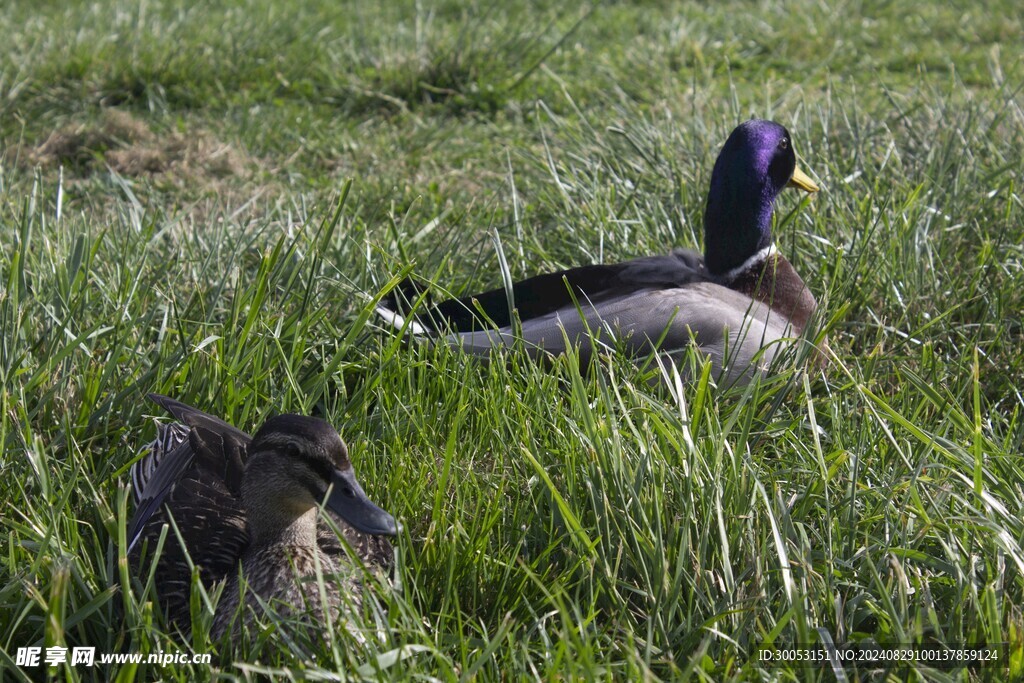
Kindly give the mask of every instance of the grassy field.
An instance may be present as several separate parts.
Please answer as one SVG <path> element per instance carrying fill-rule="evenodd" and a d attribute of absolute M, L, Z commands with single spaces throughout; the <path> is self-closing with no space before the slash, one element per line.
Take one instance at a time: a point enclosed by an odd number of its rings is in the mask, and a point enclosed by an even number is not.
<path fill-rule="evenodd" d="M 281 678 L 416 680 L 836 680 L 1004 680 L 1024 677 L 1024 271 L 1022 12 L 1018 3 L 797 2 L 654 3 L 462 2 L 213 1 L 158 0 L 61 3 L 12 0 L 0 17 L 0 436 L 0 678 L 82 680 Z M 499 285 L 499 247 L 516 279 L 558 267 L 701 246 L 703 200 L 715 154 L 735 124 L 753 115 L 778 120 L 791 130 L 802 165 L 824 188 L 811 200 L 788 192 L 778 205 L 776 241 L 824 305 L 833 355 L 824 371 L 790 369 L 747 391 L 721 392 L 706 382 L 652 388 L 649 373 L 616 356 L 582 379 L 571 357 L 545 372 L 514 353 L 508 363 L 480 364 L 452 351 L 410 344 L 381 329 L 372 316 L 375 301 L 409 271 L 456 295 Z M 128 466 L 154 431 L 147 391 L 166 393 L 250 430 L 282 410 L 323 415 L 345 435 L 365 490 L 402 521 L 394 583 L 352 620 L 365 637 L 341 630 L 325 643 L 304 643 L 270 628 L 257 645 L 173 640 L 153 606 L 145 577 L 130 578 L 124 561 Z M 997 667 L 947 672 L 920 667 L 859 671 L 759 662 L 757 648 L 822 642 L 1005 644 Z M 98 652 L 210 652 L 212 665 L 17 667 L 14 652 L 22 646 L 95 646 Z"/>

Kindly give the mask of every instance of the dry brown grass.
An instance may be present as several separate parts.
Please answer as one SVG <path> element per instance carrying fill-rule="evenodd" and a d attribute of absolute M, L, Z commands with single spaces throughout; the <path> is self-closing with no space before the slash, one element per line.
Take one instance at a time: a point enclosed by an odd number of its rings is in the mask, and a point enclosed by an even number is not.
<path fill-rule="evenodd" d="M 258 162 L 247 153 L 203 130 L 183 132 L 173 131 L 157 133 L 144 121 L 123 110 L 106 109 L 97 121 L 71 124 L 54 131 L 41 143 L 29 149 L 24 157 L 27 163 L 47 168 L 62 166 L 73 177 L 87 177 L 107 168 L 125 177 L 147 177 L 180 185 L 202 184 L 231 177 L 248 178 L 258 166 Z"/>

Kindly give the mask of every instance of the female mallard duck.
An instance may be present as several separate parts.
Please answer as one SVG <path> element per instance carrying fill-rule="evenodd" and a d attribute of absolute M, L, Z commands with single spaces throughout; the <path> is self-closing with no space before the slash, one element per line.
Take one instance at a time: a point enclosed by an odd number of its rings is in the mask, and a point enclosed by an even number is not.
<path fill-rule="evenodd" d="M 239 566 L 248 586 L 246 621 L 260 603 L 277 604 L 286 613 L 303 604 L 323 621 L 323 612 L 337 613 L 339 606 L 360 601 L 360 586 L 353 572 L 344 571 L 349 560 L 338 539 L 318 517 L 318 505 L 326 498 L 326 508 L 354 551 L 365 564 L 386 567 L 392 560 L 391 544 L 381 536 L 394 536 L 398 528 L 393 517 L 370 501 L 355 478 L 345 443 L 333 427 L 316 418 L 287 414 L 273 417 L 252 437 L 212 416 L 167 397 L 151 394 L 150 398 L 170 412 L 182 424 L 161 425 L 147 455 L 133 465 L 131 473 L 137 509 L 128 529 L 129 555 L 137 570 L 142 558 L 142 540 L 149 540 L 150 552 L 171 517 L 206 586 L 226 580 L 210 633 L 218 638 L 231 624 L 239 604 Z M 190 622 L 191 569 L 173 530 L 159 558 L 155 577 L 161 601 L 170 622 L 188 633 Z M 325 578 L 325 606 L 316 579 L 318 569 Z"/>
<path fill-rule="evenodd" d="M 445 301 L 419 313 L 409 329 L 480 355 L 520 339 L 532 354 L 564 352 L 568 346 L 579 345 L 580 361 L 588 364 L 595 349 L 620 339 L 631 356 L 643 359 L 656 349 L 661 355 L 678 356 L 694 344 L 710 358 L 716 378 L 727 383 L 750 381 L 756 368 L 764 371 L 774 357 L 780 341 L 802 333 L 816 307 L 816 300 L 788 261 L 773 245 L 771 226 L 774 201 L 784 187 L 793 186 L 811 193 L 819 191 L 817 185 L 798 169 L 790 135 L 782 125 L 766 120 L 749 120 L 736 128 L 723 146 L 712 173 L 705 213 L 705 256 L 679 248 L 670 254 L 639 258 L 612 265 L 590 265 L 542 275 L 484 293 Z M 407 280 L 377 311 L 397 328 L 406 325 L 401 312 L 418 292 L 414 284 Z M 522 324 L 517 335 L 513 325 L 513 308 Z"/>

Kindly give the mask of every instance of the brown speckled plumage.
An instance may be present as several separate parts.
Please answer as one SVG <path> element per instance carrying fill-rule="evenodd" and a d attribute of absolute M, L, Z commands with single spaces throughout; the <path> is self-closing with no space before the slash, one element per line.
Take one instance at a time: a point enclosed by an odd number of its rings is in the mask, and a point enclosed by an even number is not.
<path fill-rule="evenodd" d="M 205 585 L 227 581 L 214 620 L 212 632 L 215 638 L 226 630 L 237 611 L 239 566 L 248 586 L 246 615 L 251 615 L 262 600 L 284 614 L 308 611 L 323 625 L 324 606 L 335 616 L 343 604 L 359 604 L 361 587 L 352 557 L 317 510 L 331 484 L 335 485 L 324 509 L 358 559 L 371 568 L 388 571 L 394 559 L 388 536 L 397 530 L 393 518 L 368 501 L 353 476 L 345 445 L 332 426 L 315 418 L 286 414 L 270 419 L 253 438 L 217 418 L 163 396 L 151 395 L 181 423 L 158 426 L 158 437 L 150 446 L 150 452 L 133 466 L 131 474 L 137 510 L 129 528 L 129 557 L 136 572 L 146 571 L 144 555 L 151 554 L 170 514 Z M 174 530 L 170 529 L 155 571 L 159 599 L 169 621 L 187 634 L 190 629 L 191 572 Z M 317 579 L 318 569 L 324 580 L 327 605 L 323 605 Z"/>

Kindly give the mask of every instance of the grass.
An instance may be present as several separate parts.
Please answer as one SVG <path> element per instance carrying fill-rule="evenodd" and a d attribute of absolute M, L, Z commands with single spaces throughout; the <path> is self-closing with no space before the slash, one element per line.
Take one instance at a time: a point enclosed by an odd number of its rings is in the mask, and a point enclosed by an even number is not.
<path fill-rule="evenodd" d="M 1016 52 L 1023 26 L 1015 4 L 829 2 L 688 4 L 430 3 L 127 2 L 56 4 L 18 1 L 0 16 L 7 49 L 0 57 L 0 568 L 0 671 L 6 681 L 44 677 L 47 670 L 14 665 L 18 646 L 95 646 L 99 652 L 210 652 L 213 665 L 61 666 L 48 671 L 65 680 L 229 678 L 739 680 L 1008 680 L 1024 676 L 1024 343 L 1024 207 L 1021 200 L 1024 68 Z M 498 285 L 497 236 L 512 275 L 701 245 L 701 213 L 713 156 L 733 126 L 753 113 L 789 126 L 803 163 L 825 188 L 811 202 L 786 194 L 777 210 L 777 242 L 823 303 L 833 357 L 823 373 L 791 369 L 748 391 L 720 392 L 706 381 L 652 389 L 645 374 L 618 356 L 582 379 L 570 357 L 546 371 L 519 357 L 484 366 L 449 350 L 418 347 L 377 328 L 373 302 L 410 271 L 458 294 Z M 250 430 L 281 410 L 324 415 L 345 435 L 364 489 L 403 522 L 394 584 L 352 620 L 364 638 L 339 628 L 327 643 L 296 641 L 285 626 L 270 626 L 256 645 L 174 640 L 154 610 L 144 577 L 130 578 L 124 563 L 128 465 L 153 432 L 149 391 L 165 392 Z M 759 662 L 758 647 L 828 642 L 1005 644 L 999 667 L 945 672 L 924 667 L 846 671 Z"/>

